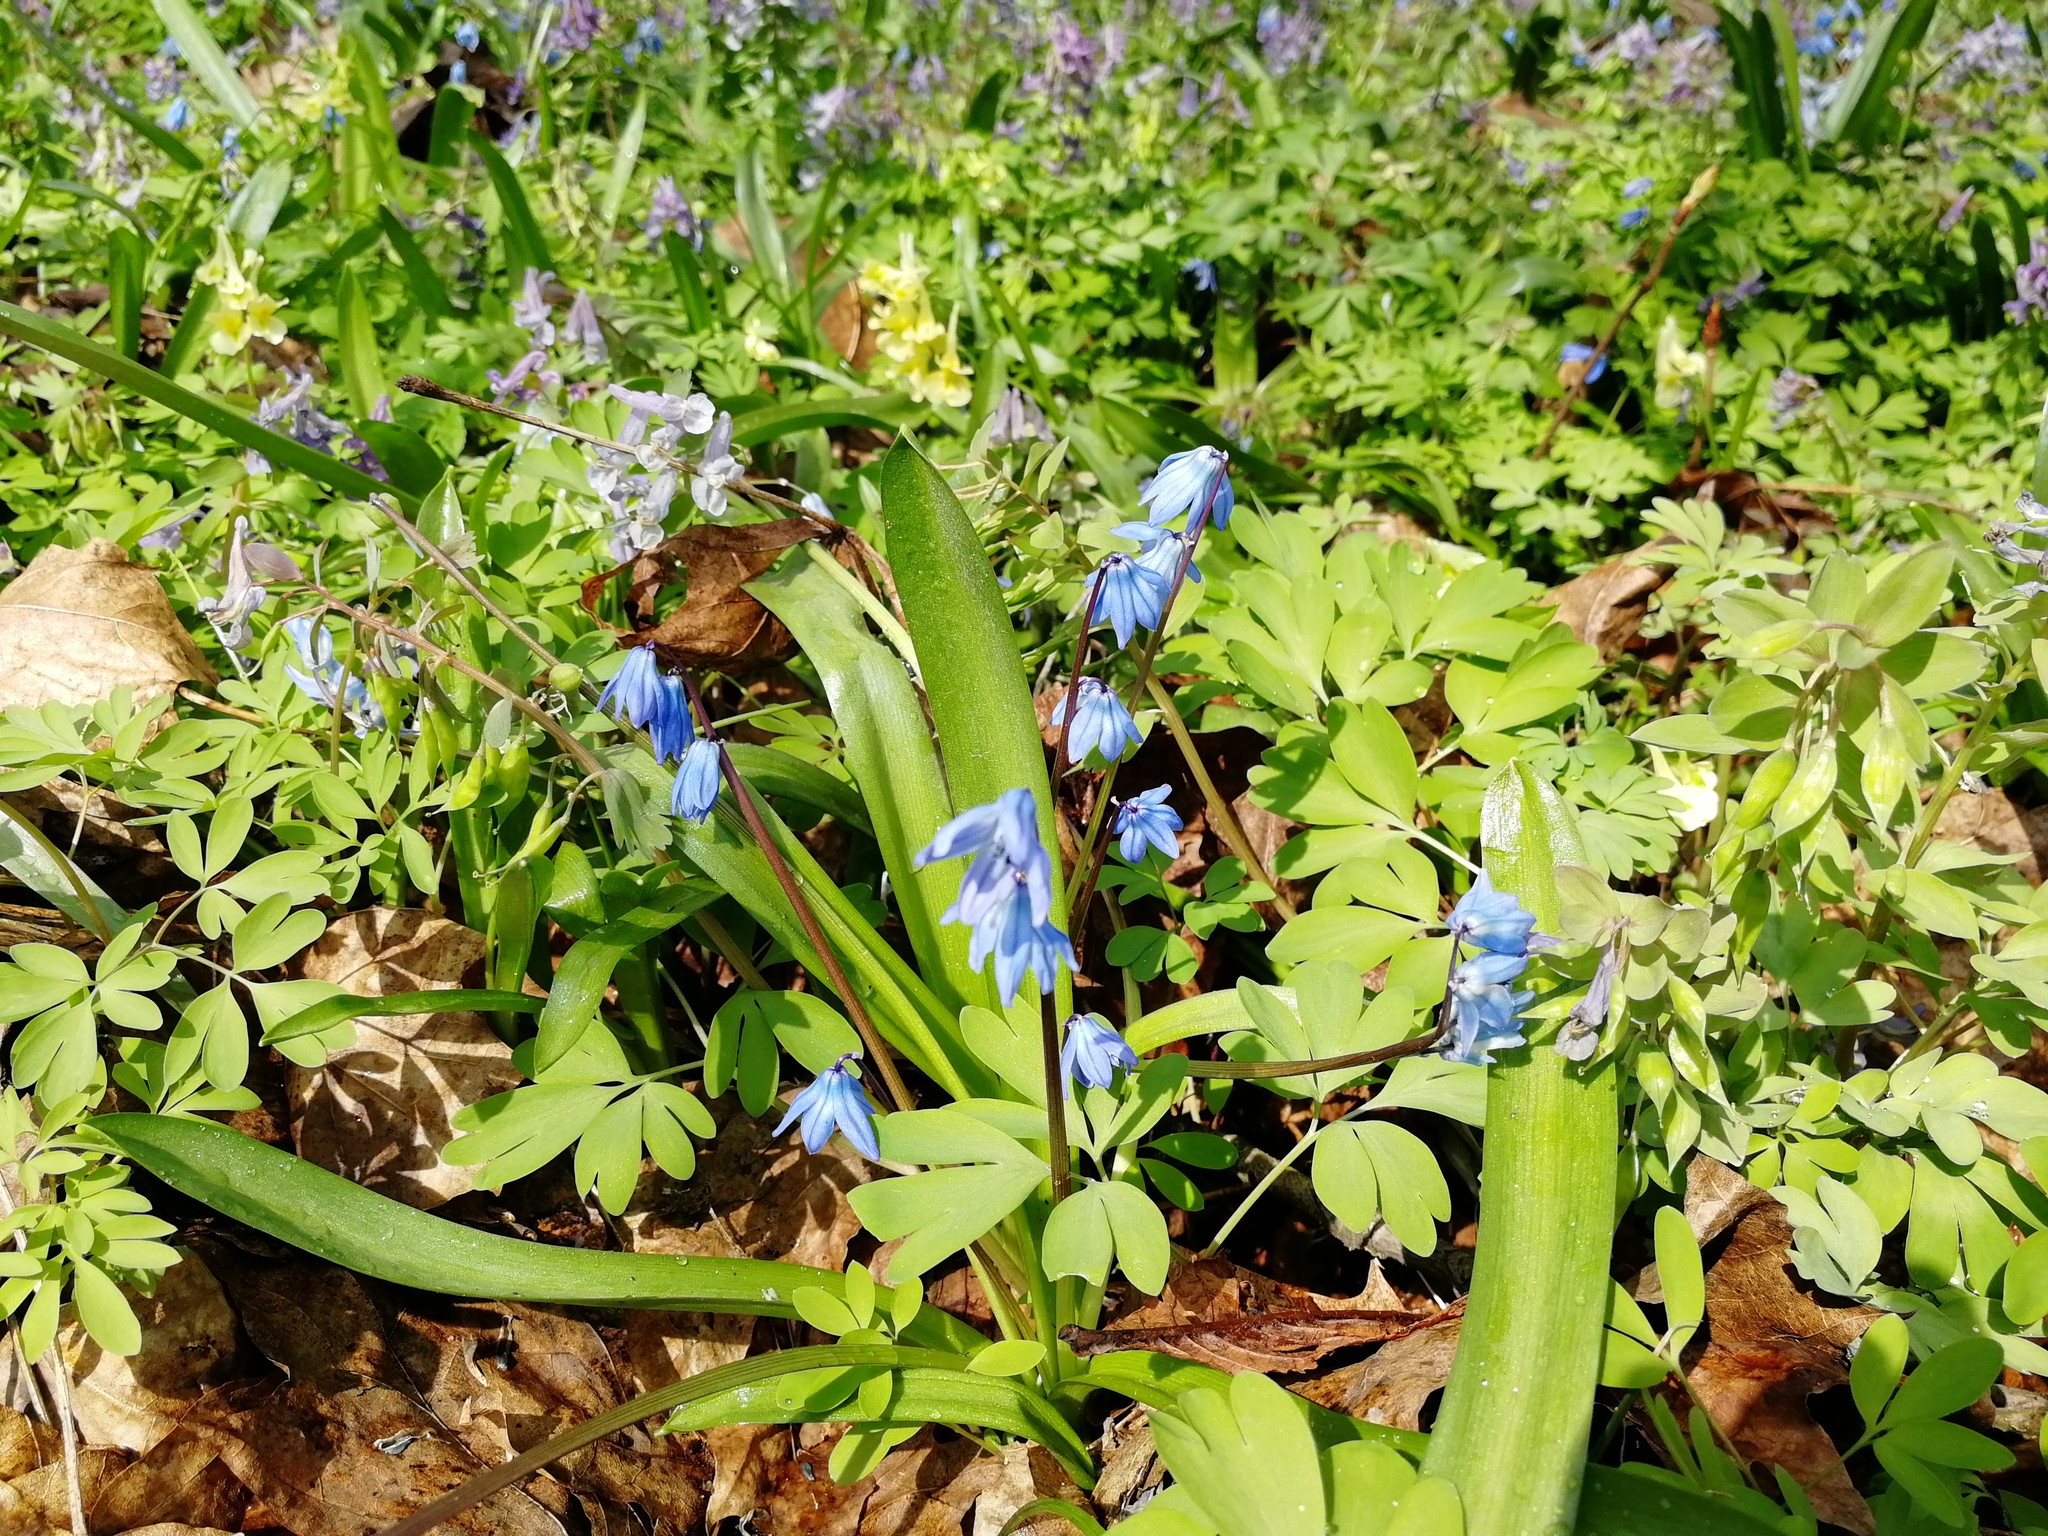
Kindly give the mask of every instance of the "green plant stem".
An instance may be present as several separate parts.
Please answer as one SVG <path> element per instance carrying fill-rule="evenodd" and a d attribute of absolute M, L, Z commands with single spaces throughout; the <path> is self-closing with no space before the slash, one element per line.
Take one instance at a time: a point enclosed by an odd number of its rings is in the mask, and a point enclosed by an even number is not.
<path fill-rule="evenodd" d="M 1066 898 L 1070 913 L 1081 914 L 1085 909 L 1085 903 L 1092 894 L 1106 853 L 1106 841 L 1100 836 L 1120 763 L 1111 763 L 1097 783 L 1095 801 L 1078 850 L 1075 872 Z"/>
<path fill-rule="evenodd" d="M 1099 572 L 1089 584 L 1080 613 L 1074 658 L 1061 712 L 1062 722 L 1052 769 L 1052 777 L 1055 782 L 1065 773 L 1070 763 L 1070 740 L 1078 698 L 1093 627 L 1094 615 L 1104 578 Z"/>
<path fill-rule="evenodd" d="M 1213 1257 L 1244 1217 L 1312 1145 L 1325 1125 L 1339 1123 L 1317 1121 L 1306 1134 L 1275 1163 L 1232 1212 L 1200 1255 L 1204 1259 Z M 1364 1110 L 1364 1105 L 1340 1118 L 1347 1119 Z"/>
<path fill-rule="evenodd" d="M 743 820 L 804 931 L 848 1013 L 896 1109 L 903 1111 L 914 1109 L 916 1103 L 883 1040 L 824 933 L 821 924 L 768 831 L 750 790 L 711 724 L 711 716 L 693 678 L 682 676 L 693 712 L 703 733 L 718 743 L 721 774 Z"/>
<path fill-rule="evenodd" d="M 1291 901 L 1280 891 L 1276 880 L 1251 845 L 1228 802 L 1221 795 L 1202 760 L 1169 692 L 1156 677 L 1147 676 L 1146 685 L 1155 704 L 1160 708 L 1164 722 L 1183 755 L 1201 791 L 1218 834 L 1259 882 L 1273 892 L 1273 905 L 1285 920 L 1298 915 Z"/>
<path fill-rule="evenodd" d="M 767 991 L 772 989 L 739 942 L 722 923 L 706 907 L 691 915 L 713 947 L 727 960 L 744 985 L 755 990 Z"/>
<path fill-rule="evenodd" d="M 1071 1193 L 1071 1157 L 1066 1116 L 1066 1083 L 1061 1061 L 1060 1025 L 1057 1005 L 1052 995 L 1046 993 L 1041 1009 L 1042 1031 L 1041 1039 L 1045 1089 L 1047 1099 L 1052 1201 L 1055 1206 Z"/>

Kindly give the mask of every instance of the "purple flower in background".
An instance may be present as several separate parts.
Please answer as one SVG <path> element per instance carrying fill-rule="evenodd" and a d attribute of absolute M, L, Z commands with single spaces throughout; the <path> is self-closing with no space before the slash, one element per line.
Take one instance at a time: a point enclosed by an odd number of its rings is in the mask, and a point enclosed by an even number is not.
<path fill-rule="evenodd" d="M 1043 412 L 1033 400 L 1016 387 L 1009 387 L 990 415 L 987 443 L 991 447 L 1002 447 L 1033 440 L 1051 442 L 1053 437 Z"/>
<path fill-rule="evenodd" d="M 1167 803 L 1171 786 L 1161 785 L 1119 801 L 1110 830 L 1119 838 L 1118 853 L 1125 862 L 1135 866 L 1142 862 L 1148 848 L 1155 848 L 1170 862 L 1177 858 L 1179 850 L 1174 834 L 1183 828 L 1183 820 Z"/>
<path fill-rule="evenodd" d="M 744 479 L 745 469 L 730 452 L 733 429 L 730 413 L 721 411 L 714 422 L 691 482 L 691 494 L 694 504 L 709 517 L 720 518 L 726 513 L 728 502 L 728 487 Z"/>
<path fill-rule="evenodd" d="M 1698 313 L 1706 313 L 1714 302 L 1719 302 L 1724 313 L 1729 313 L 1761 294 L 1768 285 L 1759 268 L 1727 288 L 1714 291 L 1707 299 L 1701 301 L 1697 306 Z"/>
<path fill-rule="evenodd" d="M 2034 69 L 2026 29 L 1998 13 L 1988 25 L 1962 34 L 1957 40 L 1945 72 L 1951 84 L 1976 76 L 2002 81 L 2017 79 Z"/>
<path fill-rule="evenodd" d="M 562 381 L 560 373 L 548 367 L 548 354 L 537 348 L 523 355 L 504 373 L 487 369 L 487 377 L 494 394 L 494 403 L 503 404 L 509 397 L 525 401 L 537 398 L 545 390 L 558 387 Z"/>
<path fill-rule="evenodd" d="M 535 348 L 544 349 L 554 344 L 556 333 L 545 289 L 554 276 L 553 272 L 528 268 L 525 273 L 521 296 L 510 306 L 513 321 L 527 331 Z"/>
<path fill-rule="evenodd" d="M 1307 2 L 1295 9 L 1285 9 L 1277 3 L 1268 3 L 1258 13 L 1255 30 L 1267 70 L 1277 75 L 1288 74 L 1301 65 L 1313 69 L 1320 63 L 1325 44 L 1324 28 Z"/>
<path fill-rule="evenodd" d="M 1069 693 L 1075 699 L 1072 726 L 1067 732 L 1070 759 L 1079 764 L 1096 755 L 1105 764 L 1120 760 L 1143 739 L 1117 691 L 1093 677 L 1082 677 L 1075 689 L 1063 691 L 1048 720 L 1054 727 L 1066 727 Z"/>
<path fill-rule="evenodd" d="M 656 182 L 642 227 L 649 240 L 658 240 L 664 232 L 672 231 L 691 243 L 693 248 L 701 250 L 703 236 L 688 202 L 677 189 L 672 176 L 662 175 Z"/>
<path fill-rule="evenodd" d="M 1615 55 L 1628 64 L 1640 67 L 1658 55 L 1658 39 L 1646 21 L 1639 18 L 1616 36 L 1612 45 Z"/>
<path fill-rule="evenodd" d="M 1610 1009 L 1614 986 L 1626 961 L 1627 945 L 1618 935 L 1606 946 L 1585 996 L 1570 1010 L 1554 1044 L 1556 1052 L 1570 1060 L 1582 1062 L 1589 1059 L 1596 1049 Z"/>
<path fill-rule="evenodd" d="M 579 54 L 587 50 L 606 24 L 607 18 L 593 0 L 567 0 L 553 38 L 561 49 L 573 54 Z"/>
<path fill-rule="evenodd" d="M 1098 1014 L 1076 1014 L 1066 1019 L 1060 1056 L 1062 1073 L 1070 1093 L 1076 1084 L 1097 1089 L 1113 1088 L 1118 1071 L 1134 1071 L 1138 1064 L 1137 1056 L 1125 1039 Z"/>
<path fill-rule="evenodd" d="M 700 824 L 709 817 L 718 797 L 721 778 L 721 745 L 709 736 L 698 736 L 681 754 L 672 791 L 671 807 L 673 815 L 692 824 Z"/>
<path fill-rule="evenodd" d="M 159 103 L 168 100 L 180 91 L 181 75 L 175 52 L 166 54 L 160 52 L 145 59 L 142 69 L 146 99 L 151 103 Z"/>
<path fill-rule="evenodd" d="M 1963 217 L 1974 197 L 1977 188 L 1970 187 L 1964 189 L 1951 203 L 1938 220 L 1938 231 L 1945 234 L 1953 230 Z"/>
<path fill-rule="evenodd" d="M 246 517 L 236 516 L 227 557 L 222 595 L 216 599 L 201 599 L 194 605 L 213 627 L 222 645 L 231 652 L 245 649 L 253 639 L 250 621 L 267 598 L 267 589 L 255 582 L 246 545 L 249 523 Z"/>
<path fill-rule="evenodd" d="M 204 508 L 194 508 L 172 518 L 138 539 L 138 548 L 160 551 L 175 550 L 182 545 L 186 526 L 206 515 Z"/>
<path fill-rule="evenodd" d="M 643 55 L 659 56 L 662 52 L 664 44 L 657 21 L 652 17 L 642 17 L 636 23 L 634 36 L 621 51 L 623 61 L 629 65 Z"/>
<path fill-rule="evenodd" d="M 579 289 L 571 306 L 563 328 L 563 337 L 568 343 L 581 347 L 586 365 L 595 366 L 608 360 L 608 349 L 599 320 L 587 291 Z"/>
<path fill-rule="evenodd" d="M 2048 320 L 2048 241 L 2035 237 L 2031 242 L 2030 262 L 2019 265 L 2015 272 L 2016 298 L 2003 306 L 2013 324 L 2025 324 L 2031 319 Z"/>
<path fill-rule="evenodd" d="M 1820 398 L 1822 391 L 1820 383 L 1814 376 L 1786 368 L 1779 372 L 1768 391 L 1767 404 L 1773 429 L 1782 432 Z"/>
<path fill-rule="evenodd" d="M 285 434 L 302 445 L 323 453 L 332 453 L 334 439 L 349 436 L 347 425 L 322 414 L 309 400 L 314 380 L 310 368 L 287 371 L 288 387 L 260 401 L 253 418 L 256 425 L 273 429 L 282 428 Z M 273 470 L 267 458 L 255 449 L 245 450 L 245 468 L 249 474 L 268 474 Z"/>
<path fill-rule="evenodd" d="M 858 1058 L 849 1052 L 819 1074 L 812 1083 L 794 1095 L 774 1134 L 779 1136 L 800 1120 L 800 1134 L 806 1150 L 814 1155 L 823 1150 L 836 1130 L 869 1160 L 879 1160 L 879 1148 L 873 1121 L 877 1112 L 858 1081 L 846 1068 L 846 1063 Z"/>
<path fill-rule="evenodd" d="M 684 435 L 702 435 L 712 431 L 716 423 L 716 411 L 710 398 L 698 391 L 683 395 L 666 392 L 632 390 L 624 386 L 610 385 L 608 391 L 612 398 L 628 406 L 628 418 L 621 430 L 620 442 L 639 445 L 649 419 L 659 419 L 664 426 L 656 430 L 651 445 L 665 453 Z"/>

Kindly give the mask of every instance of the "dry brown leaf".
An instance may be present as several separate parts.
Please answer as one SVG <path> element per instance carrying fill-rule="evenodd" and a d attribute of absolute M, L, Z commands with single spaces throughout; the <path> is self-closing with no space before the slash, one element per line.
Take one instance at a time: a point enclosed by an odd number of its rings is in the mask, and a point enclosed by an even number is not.
<path fill-rule="evenodd" d="M 44 1459 L 44 1449 L 38 1427 L 21 1412 L 12 1408 L 0 1408 L 0 1483 L 34 1470 Z"/>
<path fill-rule="evenodd" d="M 180 1428 L 158 1443 L 145 1455 L 110 1478 L 88 1510 L 88 1521 L 96 1532 L 127 1532 L 142 1528 L 166 1528 L 165 1522 L 182 1522 L 173 1528 L 240 1528 L 250 1502 L 250 1492 L 220 1458 L 211 1438 L 200 1431 Z"/>
<path fill-rule="evenodd" d="M 1463 1315 L 1463 1303 L 1460 1299 L 1423 1325 L 1380 1348 L 1370 1359 L 1341 1368 L 1298 1386 L 1294 1390 L 1314 1402 L 1368 1422 L 1412 1430 L 1421 1429 L 1429 1399 L 1444 1387 L 1454 1359 Z"/>
<path fill-rule="evenodd" d="M 652 644 L 665 662 L 676 667 L 716 666 L 744 671 L 787 658 L 795 649 L 793 637 L 743 586 L 768 571 L 791 547 L 821 534 L 820 524 L 808 518 L 791 518 L 761 523 L 732 525 L 702 524 L 685 529 L 631 562 L 627 609 L 639 625 L 632 642 Z M 662 615 L 657 608 L 660 591 L 680 580 L 685 583 L 684 600 Z M 613 573 L 607 572 L 584 583 L 582 598 L 586 611 L 594 611 L 595 600 Z"/>
<path fill-rule="evenodd" d="M 1150 1431 L 1148 1410 L 1135 1404 L 1107 1418 L 1096 1448 L 1098 1481 L 1090 1496 L 1097 1508 L 1110 1517 L 1131 1511 L 1165 1481 L 1166 1473 Z"/>
<path fill-rule="evenodd" d="M 289 1083 L 296 1148 L 305 1159 L 419 1208 L 431 1208 L 474 1188 L 475 1169 L 445 1164 L 440 1152 L 454 1136 L 451 1117 L 463 1107 L 520 1084 L 509 1050 L 477 1012 L 455 1012 L 360 1019 L 354 1046 L 331 1054 L 320 1071 L 292 1068 Z M 483 935 L 427 912 L 380 908 L 350 913 L 335 922 L 304 955 L 301 973 L 364 997 L 477 984 L 485 954 Z"/>
<path fill-rule="evenodd" d="M 1875 1530 L 1872 1514 L 1840 1463 L 1837 1447 L 1808 1411 L 1807 1397 L 1847 1381 L 1846 1351 L 1879 1314 L 1863 1305 L 1824 1305 L 1817 1292 L 1793 1275 L 1786 1258 L 1793 1234 L 1781 1205 L 1766 1197 L 1736 1218 L 1724 1250 L 1705 1274 L 1708 1344 L 1686 1374 L 1693 1392 L 1737 1450 L 1749 1458 L 1780 1465 L 1801 1482 L 1821 1519 L 1865 1536 Z M 1696 1158 L 1694 1169 L 1718 1166 Z"/>
<path fill-rule="evenodd" d="M 153 1297 L 125 1291 L 141 1325 L 141 1349 L 126 1358 L 99 1349 L 74 1322 L 60 1331 L 58 1345 L 73 1379 L 73 1406 L 80 1430 L 89 1443 L 145 1453 L 173 1431 L 183 1414 L 208 1388 L 221 1383 L 237 1352 L 236 1317 L 212 1272 L 200 1257 L 189 1251 L 160 1278 Z"/>
<path fill-rule="evenodd" d="M 4 1484 L 8 1496 L 0 1497 L 0 1531 L 7 1534 L 70 1531 L 69 1497 L 65 1464 L 60 1456 Z M 90 1512 L 107 1485 L 129 1464 L 129 1454 L 116 1448 L 84 1447 L 78 1453 L 77 1464 L 83 1504 Z M 98 1526 L 93 1526 L 94 1536 L 102 1536 Z"/>
<path fill-rule="evenodd" d="M 1060 1334 L 1081 1359 L 1125 1349 L 1149 1350 L 1233 1372 L 1254 1371 L 1276 1375 L 1310 1371 L 1329 1354 L 1363 1345 L 1384 1343 L 1414 1331 L 1422 1322 L 1407 1312 L 1347 1311 L 1262 1314 L 1218 1321 L 1153 1328 L 1117 1327 L 1099 1331 L 1070 1326 Z"/>
<path fill-rule="evenodd" d="M 1669 580 L 1670 568 L 1642 558 L 1663 539 L 1636 551 L 1619 555 L 1543 594 L 1537 601 L 1555 608 L 1557 620 L 1567 625 L 1580 642 L 1596 646 L 1604 659 L 1613 659 L 1637 636 L 1651 596 Z"/>
<path fill-rule="evenodd" d="M 1935 825 L 1934 835 L 1942 840 L 1963 843 L 1994 854 L 2020 857 L 2015 867 L 2032 885 L 2041 883 L 2043 853 L 2048 850 L 2048 807 L 2021 807 L 2006 791 L 1989 790 L 1980 794 L 1957 794 L 1946 803 Z"/>
<path fill-rule="evenodd" d="M 180 682 L 212 683 L 218 679 L 174 614 L 154 571 L 130 561 L 119 545 L 94 539 L 78 550 L 53 545 L 40 552 L 19 577 L 0 591 L 0 708 L 45 704 L 88 705 L 110 696 L 120 686 L 132 688 L 137 703 L 172 692 Z"/>

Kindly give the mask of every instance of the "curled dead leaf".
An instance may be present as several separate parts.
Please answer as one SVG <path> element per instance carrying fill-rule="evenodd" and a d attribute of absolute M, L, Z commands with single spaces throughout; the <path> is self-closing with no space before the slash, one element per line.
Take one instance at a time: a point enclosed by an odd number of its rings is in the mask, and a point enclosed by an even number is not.
<path fill-rule="evenodd" d="M 44 549 L 14 581 L 0 591 L 0 708 L 58 703 L 88 706 L 128 686 L 138 702 L 173 692 L 180 682 L 214 683 L 218 678 L 174 614 L 154 571 L 130 560 L 121 546 L 96 538 L 78 550 L 54 546 Z"/>
<path fill-rule="evenodd" d="M 1658 564 L 1651 556 L 1658 544 L 1673 541 L 1662 537 L 1643 548 L 1617 556 L 1543 594 L 1537 601 L 1554 608 L 1557 621 L 1566 624 L 1578 641 L 1595 646 L 1605 660 L 1617 657 L 1638 634 L 1651 597 L 1669 580 L 1670 567 Z"/>
<path fill-rule="evenodd" d="M 824 532 L 819 523 L 803 517 L 762 523 L 727 525 L 706 523 L 688 527 L 632 562 L 626 607 L 637 627 L 630 643 L 651 643 L 666 663 L 680 667 L 758 668 L 786 658 L 795 651 L 793 636 L 743 587 L 765 573 L 789 549 Z M 583 583 L 582 600 L 586 610 L 594 613 L 597 597 L 614 572 L 606 572 Z M 680 581 L 685 587 L 683 600 L 664 615 L 659 613 L 660 593 Z"/>
<path fill-rule="evenodd" d="M 455 1135 L 450 1120 L 459 1109 L 520 1084 L 510 1051 L 476 1012 L 453 1012 L 360 1019 L 352 1047 L 332 1053 L 318 1071 L 293 1068 L 289 1081 L 295 1143 L 302 1157 L 419 1208 L 431 1208 L 474 1188 L 475 1169 L 445 1164 L 440 1152 Z M 477 932 L 426 912 L 378 908 L 349 913 L 332 924 L 301 960 L 301 973 L 364 997 L 480 984 L 486 941 Z"/>

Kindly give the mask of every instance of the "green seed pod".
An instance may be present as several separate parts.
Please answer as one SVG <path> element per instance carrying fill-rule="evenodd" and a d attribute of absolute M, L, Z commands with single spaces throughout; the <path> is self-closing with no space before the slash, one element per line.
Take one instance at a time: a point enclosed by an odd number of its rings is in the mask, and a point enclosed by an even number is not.
<path fill-rule="evenodd" d="M 1769 814 L 1790 781 L 1797 764 L 1794 754 L 1782 747 L 1768 755 L 1754 772 L 1733 819 L 1735 830 L 1747 832 L 1759 826 Z"/>
<path fill-rule="evenodd" d="M 474 756 L 460 775 L 453 781 L 447 807 L 452 811 L 465 809 L 475 804 L 481 794 L 487 769 L 486 760 L 489 754 L 487 749 Z"/>
<path fill-rule="evenodd" d="M 1802 828 L 1826 807 L 1836 787 L 1838 765 L 1835 741 L 1831 736 L 1802 756 L 1772 811 L 1772 825 L 1781 836 Z"/>
<path fill-rule="evenodd" d="M 549 686 L 565 694 L 572 694 L 581 688 L 584 677 L 582 669 L 574 664 L 566 663 L 558 663 L 550 668 L 547 678 Z"/>
<path fill-rule="evenodd" d="M 508 804 L 517 803 L 526 793 L 531 775 L 530 751 L 523 741 L 515 740 L 500 753 L 496 754 L 496 761 L 490 770 L 492 779 Z"/>

